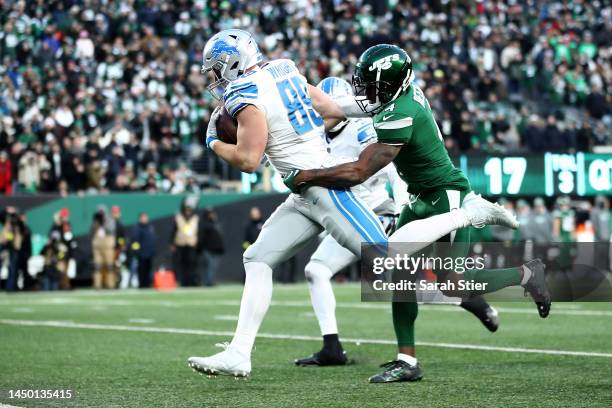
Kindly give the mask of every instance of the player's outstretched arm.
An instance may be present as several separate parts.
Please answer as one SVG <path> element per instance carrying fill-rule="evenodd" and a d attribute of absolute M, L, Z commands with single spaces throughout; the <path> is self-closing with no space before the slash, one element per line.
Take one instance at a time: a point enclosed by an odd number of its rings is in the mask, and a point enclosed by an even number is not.
<path fill-rule="evenodd" d="M 237 118 L 238 123 L 237 138 L 237 144 L 235 145 L 225 143 L 219 140 L 212 147 L 215 153 L 235 167 L 244 172 L 251 173 L 257 169 L 260 163 L 267 143 L 268 133 L 267 123 L 265 113 L 253 105 L 249 105 L 238 113 Z"/>
<path fill-rule="evenodd" d="M 378 143 L 373 143 L 364 149 L 357 160 L 329 168 L 305 170 L 299 171 L 294 179 L 294 184 L 298 189 L 308 185 L 314 185 L 326 187 L 350 187 L 362 183 L 387 165 L 392 162 L 401 149 L 402 145 L 393 145 Z"/>
<path fill-rule="evenodd" d="M 308 85 L 310 97 L 312 101 L 313 106 L 320 116 L 324 119 L 325 129 L 326 131 L 331 129 L 341 122 L 346 119 L 342 109 L 326 94 L 319 89 L 311 85 Z"/>

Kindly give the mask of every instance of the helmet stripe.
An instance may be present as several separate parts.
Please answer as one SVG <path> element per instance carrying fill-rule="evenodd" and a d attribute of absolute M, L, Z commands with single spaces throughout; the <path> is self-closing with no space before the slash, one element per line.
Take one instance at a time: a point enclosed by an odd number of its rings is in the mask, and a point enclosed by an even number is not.
<path fill-rule="evenodd" d="M 328 78 L 324 80 L 323 84 L 322 91 L 329 95 L 330 94 L 331 94 L 333 87 L 334 84 L 335 86 L 335 79 L 333 78 Z"/>

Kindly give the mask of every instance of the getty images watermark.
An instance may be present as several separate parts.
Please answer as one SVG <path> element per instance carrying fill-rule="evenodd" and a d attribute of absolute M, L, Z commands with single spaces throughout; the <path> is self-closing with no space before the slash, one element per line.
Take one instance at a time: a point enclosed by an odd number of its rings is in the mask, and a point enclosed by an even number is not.
<path fill-rule="evenodd" d="M 420 274 L 419 271 L 453 271 L 460 275 L 467 271 L 484 270 L 486 266 L 486 260 L 485 256 L 464 257 L 460 256 L 455 257 L 449 256 L 442 257 L 438 256 L 426 256 L 423 252 L 411 255 L 397 253 L 393 256 L 375 256 L 372 260 L 372 273 L 380 278 L 372 280 L 372 289 L 379 291 L 406 291 L 469 291 L 473 290 L 484 291 L 487 287 L 487 282 L 479 282 L 474 279 L 468 279 L 462 278 L 454 280 L 428 280 L 424 274 Z M 388 281 L 384 273 L 395 272 L 400 278 L 407 275 L 408 279 L 401 278 L 394 281 Z"/>
<path fill-rule="evenodd" d="M 361 275 L 363 301 L 387 301 L 441 303 L 455 303 L 475 295 L 486 295 L 488 299 L 508 301 L 528 301 L 520 284 L 524 273 L 524 265 L 538 258 L 545 267 L 546 279 L 554 301 L 612 301 L 611 269 L 612 249 L 609 243 L 551 243 L 538 245 L 529 241 L 525 242 L 463 243 L 437 243 L 433 244 L 407 243 L 393 243 L 388 246 L 364 244 L 362 248 Z"/>

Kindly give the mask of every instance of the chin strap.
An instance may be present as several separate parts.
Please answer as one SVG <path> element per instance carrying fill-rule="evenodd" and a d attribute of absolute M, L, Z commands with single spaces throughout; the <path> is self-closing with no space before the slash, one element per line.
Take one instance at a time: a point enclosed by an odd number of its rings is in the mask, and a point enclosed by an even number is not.
<path fill-rule="evenodd" d="M 414 78 L 414 72 L 415 71 L 411 70 L 409 75 L 407 75 L 399 89 L 397 91 L 389 102 L 391 102 L 397 99 L 410 85 L 413 82 Z"/>

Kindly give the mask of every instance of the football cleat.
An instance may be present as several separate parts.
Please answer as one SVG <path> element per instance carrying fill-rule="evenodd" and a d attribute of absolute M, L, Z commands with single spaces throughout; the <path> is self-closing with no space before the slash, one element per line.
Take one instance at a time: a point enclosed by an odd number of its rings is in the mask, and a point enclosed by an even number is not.
<path fill-rule="evenodd" d="M 394 382 L 417 381 L 421 380 L 423 377 L 423 372 L 419 363 L 413 366 L 402 360 L 394 360 L 381 365 L 386 370 L 369 378 L 369 383 L 387 383 Z"/>
<path fill-rule="evenodd" d="M 491 332 L 495 332 L 498 331 L 500 319 L 497 310 L 487 303 L 482 296 L 476 296 L 462 302 L 460 306 L 471 313 L 478 318 L 483 325 Z"/>
<path fill-rule="evenodd" d="M 550 311 L 552 301 L 551 300 L 551 296 L 545 278 L 545 264 L 540 259 L 536 258 L 526 263 L 524 266 L 528 268 L 532 273 L 532 275 L 524 286 L 525 291 L 525 295 L 530 294 L 536 304 L 539 315 L 543 318 L 547 317 Z"/>
<path fill-rule="evenodd" d="M 499 316 L 497 311 L 494 307 L 490 306 L 486 309 L 484 318 L 479 317 L 482 323 L 488 330 L 492 332 L 496 332 L 499 327 Z"/>
<path fill-rule="evenodd" d="M 323 349 L 318 352 L 313 354 L 310 356 L 295 360 L 295 364 L 298 366 L 333 366 L 346 365 L 350 363 L 349 359 L 348 359 L 344 350 L 341 350 L 337 353 L 333 353 L 326 350 L 327 349 Z"/>
<path fill-rule="evenodd" d="M 251 359 L 230 346 L 227 346 L 225 350 L 209 357 L 190 357 L 188 360 L 188 366 L 201 374 L 205 374 L 209 376 L 225 375 L 239 378 L 249 376 L 251 372 Z"/>
<path fill-rule="evenodd" d="M 464 198 L 462 206 L 466 213 L 472 226 L 476 228 L 482 228 L 488 225 L 500 225 L 515 229 L 519 228 L 519 223 L 515 216 L 499 204 L 490 202 L 474 192 L 471 192 Z"/>

